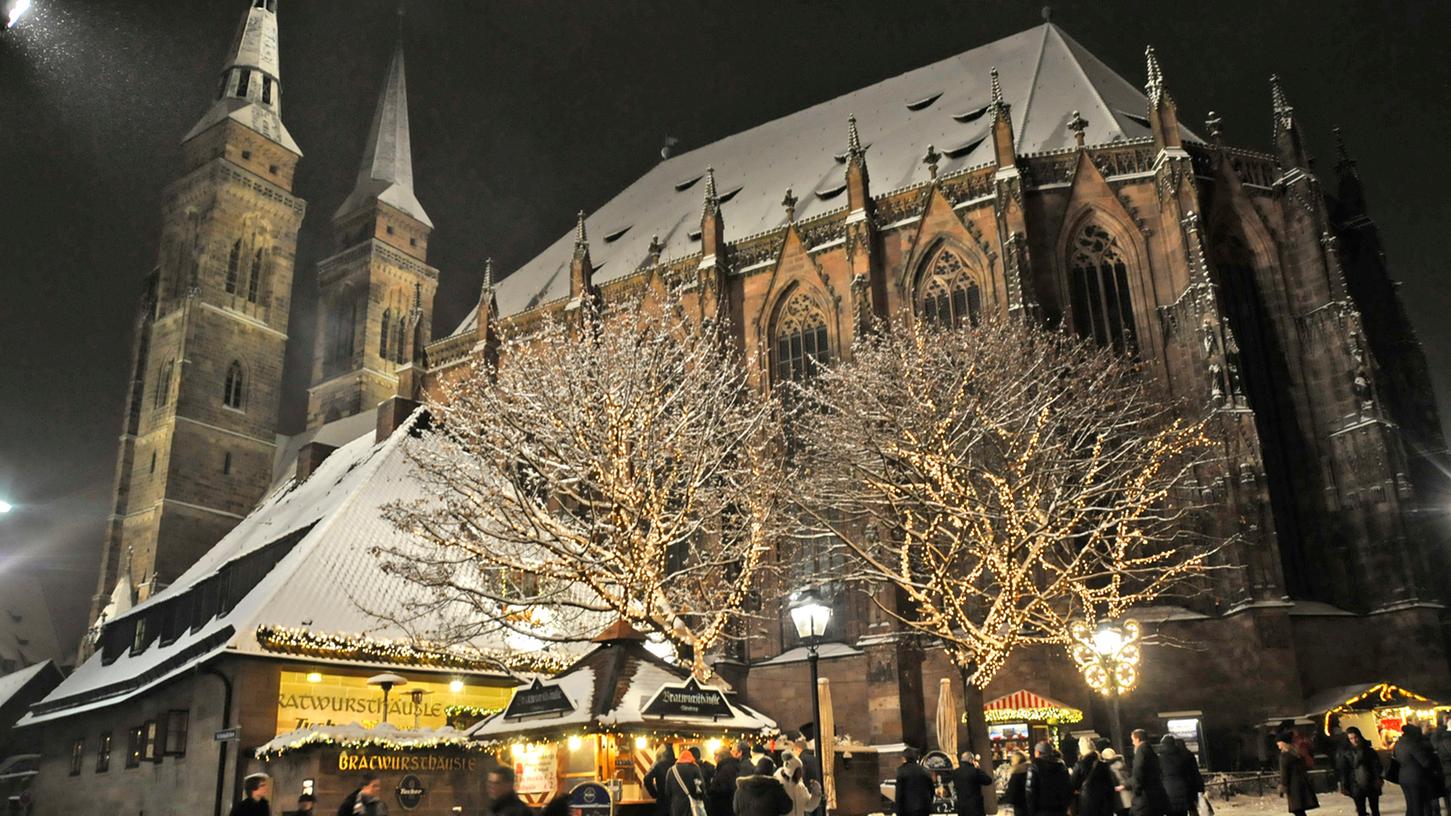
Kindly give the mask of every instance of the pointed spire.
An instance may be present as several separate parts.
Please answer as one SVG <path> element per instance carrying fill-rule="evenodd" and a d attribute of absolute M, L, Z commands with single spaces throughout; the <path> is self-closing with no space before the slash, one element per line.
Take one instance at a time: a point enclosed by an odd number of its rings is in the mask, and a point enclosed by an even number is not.
<path fill-rule="evenodd" d="M 848 120 L 848 155 L 849 159 L 859 159 L 864 156 L 865 150 L 862 145 L 858 129 L 856 117 L 853 113 Z"/>
<path fill-rule="evenodd" d="M 494 284 L 492 262 L 492 258 L 490 257 L 485 259 L 484 275 L 481 290 L 481 302 L 490 299 L 494 296 Z"/>
<path fill-rule="evenodd" d="M 1282 87 L 1280 79 L 1277 74 L 1271 74 L 1270 79 L 1273 108 L 1277 117 L 1284 115 L 1288 116 L 1293 114 L 1293 109 L 1288 103 Z"/>
<path fill-rule="evenodd" d="M 1147 81 L 1145 88 L 1149 103 L 1147 112 L 1150 126 L 1155 143 L 1160 150 L 1182 148 L 1182 141 L 1177 114 L 1177 108 L 1171 96 L 1165 88 L 1164 77 L 1154 48 L 1150 44 L 1145 51 Z"/>
<path fill-rule="evenodd" d="M 338 211 L 338 215 L 352 212 L 376 199 L 398 209 L 429 227 L 434 226 L 414 193 L 414 187 L 404 54 L 400 14 L 400 33 L 382 83 L 355 187 Z"/>
<path fill-rule="evenodd" d="M 278 55 L 278 24 L 275 0 L 266 0 L 260 3 L 250 1 L 222 70 L 216 97 L 211 107 L 184 138 L 185 142 L 225 120 L 230 119 L 261 134 L 300 156 L 301 151 L 281 122 L 280 62 Z"/>
<path fill-rule="evenodd" d="M 577 224 L 575 234 L 575 250 L 574 254 L 576 258 L 588 253 L 589 246 L 586 229 L 586 216 L 585 211 L 581 209 L 577 214 Z"/>
<path fill-rule="evenodd" d="M 1309 169 L 1310 161 L 1295 120 L 1294 109 L 1288 102 L 1279 76 L 1275 74 L 1270 76 L 1274 124 L 1274 139 L 1280 164 L 1287 168 L 1296 168 Z"/>
<path fill-rule="evenodd" d="M 1157 105 L 1163 92 L 1163 80 L 1162 71 L 1159 65 L 1154 47 L 1150 44 L 1146 49 L 1145 53 L 1147 73 L 1147 80 L 1145 89 L 1150 101 L 1151 105 Z"/>
<path fill-rule="evenodd" d="M 1349 154 L 1341 128 L 1337 125 L 1333 130 L 1337 162 L 1337 169 L 1348 167 L 1354 167 L 1356 163 L 1355 159 Z"/>
<path fill-rule="evenodd" d="M 991 93 L 990 104 L 995 108 L 1006 104 L 1004 98 L 998 70 L 996 66 L 992 66 L 990 70 L 991 82 Z"/>
<path fill-rule="evenodd" d="M 707 166 L 705 177 L 704 198 L 704 213 L 707 214 L 719 211 L 719 198 L 717 190 L 717 186 L 713 167 Z"/>
<path fill-rule="evenodd" d="M 1011 118 L 1011 106 L 1006 102 L 997 67 L 993 66 L 990 72 L 990 91 L 991 95 L 989 107 L 992 117 L 991 133 L 992 137 L 995 163 L 1000 168 L 1008 168 L 1016 165 L 1016 147 Z"/>

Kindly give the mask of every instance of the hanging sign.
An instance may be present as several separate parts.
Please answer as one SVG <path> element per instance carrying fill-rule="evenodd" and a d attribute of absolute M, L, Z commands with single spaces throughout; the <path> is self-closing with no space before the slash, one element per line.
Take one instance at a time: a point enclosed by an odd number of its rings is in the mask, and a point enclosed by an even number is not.
<path fill-rule="evenodd" d="M 420 780 L 416 775 L 408 774 L 402 778 L 396 791 L 400 806 L 405 810 L 413 810 L 419 805 L 426 791 L 423 787 Z"/>
<path fill-rule="evenodd" d="M 557 780 L 557 755 L 555 743 L 538 743 L 529 746 L 523 753 L 515 758 L 514 768 L 516 775 L 515 791 L 521 794 L 539 794 L 552 795 L 556 788 Z"/>
<path fill-rule="evenodd" d="M 733 717 L 734 713 L 730 707 L 723 692 L 717 688 L 709 686 L 700 686 L 692 676 L 683 684 L 664 684 L 642 709 L 642 716 L 668 718 L 708 718 L 713 720 Z"/>
<path fill-rule="evenodd" d="M 608 788 L 598 782 L 582 782 L 573 788 L 569 795 L 569 804 L 570 816 L 611 816 L 613 809 L 610 792 Z"/>
<path fill-rule="evenodd" d="M 575 707 L 561 688 L 557 685 L 545 685 L 536 678 L 530 686 L 516 690 L 502 716 L 507 720 L 552 714 L 561 716 L 575 711 Z"/>

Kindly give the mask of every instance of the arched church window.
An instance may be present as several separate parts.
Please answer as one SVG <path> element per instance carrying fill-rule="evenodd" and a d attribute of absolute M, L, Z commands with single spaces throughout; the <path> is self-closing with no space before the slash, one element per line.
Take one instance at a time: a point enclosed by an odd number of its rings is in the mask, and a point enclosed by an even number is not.
<path fill-rule="evenodd" d="M 264 262 L 264 249 L 260 248 L 255 251 L 251 266 L 247 297 L 248 301 L 254 303 L 258 301 Z"/>
<path fill-rule="evenodd" d="M 228 368 L 224 386 L 224 406 L 238 410 L 242 408 L 245 392 L 244 373 L 239 361 L 233 361 Z"/>
<path fill-rule="evenodd" d="M 270 104 L 272 100 L 272 83 L 271 78 L 264 75 L 262 79 L 262 102 L 265 104 Z"/>
<path fill-rule="evenodd" d="M 225 285 L 225 291 L 230 294 L 235 294 L 238 290 L 241 243 L 239 238 L 234 243 L 229 256 Z"/>
<path fill-rule="evenodd" d="M 775 328 L 774 355 L 774 377 L 776 382 L 801 382 L 811 379 L 830 358 L 826 321 L 821 312 L 809 298 L 799 293 L 790 299 L 781 312 Z"/>
<path fill-rule="evenodd" d="M 174 370 L 174 361 L 169 360 L 160 367 L 155 387 L 154 404 L 158 408 L 167 404 L 170 396 L 172 378 Z"/>
<path fill-rule="evenodd" d="M 406 362 L 404 356 L 406 352 L 405 345 L 405 340 L 406 322 L 400 314 L 399 319 L 395 321 L 395 336 L 394 341 L 395 354 L 394 361 L 400 364 Z"/>
<path fill-rule="evenodd" d="M 941 326 L 977 325 L 981 318 L 981 290 L 968 271 L 961 257 L 954 252 L 942 251 L 932 262 L 922 280 L 919 314 L 928 322 Z"/>
<path fill-rule="evenodd" d="M 379 346 L 379 355 L 385 360 L 391 360 L 389 351 L 391 330 L 391 310 L 385 309 L 382 318 Z"/>
<path fill-rule="evenodd" d="M 1081 231 L 1070 249 L 1070 294 L 1074 328 L 1082 336 L 1124 354 L 1137 353 L 1134 318 L 1126 261 L 1113 236 L 1098 224 L 1089 224 Z"/>

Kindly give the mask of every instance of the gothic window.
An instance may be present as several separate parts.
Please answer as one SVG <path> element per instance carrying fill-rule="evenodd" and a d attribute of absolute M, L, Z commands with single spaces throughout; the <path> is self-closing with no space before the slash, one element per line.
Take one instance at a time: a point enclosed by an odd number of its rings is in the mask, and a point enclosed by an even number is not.
<path fill-rule="evenodd" d="M 977 325 L 981 318 L 981 290 L 968 272 L 962 258 L 955 253 L 944 250 L 936 257 L 923 277 L 919 313 L 927 322 L 942 326 Z"/>
<path fill-rule="evenodd" d="M 357 317 L 356 303 L 352 306 L 334 303 L 329 313 L 328 324 L 329 335 L 326 359 L 326 367 L 329 373 L 335 373 L 351 361 L 353 351 L 354 329 Z"/>
<path fill-rule="evenodd" d="M 391 310 L 385 309 L 382 319 L 379 346 L 379 355 L 385 360 L 391 360 L 389 352 L 391 325 Z"/>
<path fill-rule="evenodd" d="M 260 248 L 255 251 L 251 266 L 247 297 L 248 301 L 256 303 L 258 299 L 262 275 L 264 260 L 264 250 Z"/>
<path fill-rule="evenodd" d="M 239 77 L 236 94 L 237 98 L 246 98 L 248 87 L 250 80 L 250 71 L 242 68 L 239 72 Z"/>
<path fill-rule="evenodd" d="M 239 271 L 241 247 L 241 240 L 239 239 L 234 243 L 229 256 L 225 286 L 225 291 L 230 294 L 235 294 L 238 290 Z"/>
<path fill-rule="evenodd" d="M 405 336 L 406 322 L 401 316 L 395 323 L 395 362 L 402 363 L 407 362 L 404 358 L 405 350 Z"/>
<path fill-rule="evenodd" d="M 1099 345 L 1109 347 L 1120 353 L 1133 354 L 1137 352 L 1134 317 L 1126 261 L 1114 238 L 1100 226 L 1090 223 L 1079 234 L 1071 248 L 1069 285 L 1074 328 L 1082 337 L 1094 339 Z"/>
<path fill-rule="evenodd" d="M 262 102 L 265 104 L 270 104 L 272 95 L 272 82 L 271 77 L 263 76 L 262 81 Z"/>
<path fill-rule="evenodd" d="M 239 361 L 233 361 L 228 368 L 224 388 L 224 397 L 223 404 L 227 407 L 240 410 L 242 408 L 245 390 L 243 371 Z"/>
<path fill-rule="evenodd" d="M 174 361 L 169 360 L 160 367 L 154 393 L 154 405 L 158 408 L 167 404 L 169 400 L 172 378 L 174 370 Z"/>
<path fill-rule="evenodd" d="M 802 382 L 813 377 L 822 365 L 829 361 L 830 353 L 825 319 L 820 310 L 802 293 L 791 298 L 781 312 L 775 328 L 774 359 L 774 378 L 777 383 L 789 381 Z"/>

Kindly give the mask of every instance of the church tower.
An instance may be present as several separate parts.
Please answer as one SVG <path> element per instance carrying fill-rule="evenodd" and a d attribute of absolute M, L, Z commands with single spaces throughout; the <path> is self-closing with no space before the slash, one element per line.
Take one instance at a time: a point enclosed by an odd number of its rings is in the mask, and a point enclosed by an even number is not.
<path fill-rule="evenodd" d="M 183 175 L 165 190 L 157 265 L 149 277 L 138 318 L 133 363 L 99 583 L 92 609 L 93 622 L 123 577 L 141 600 L 173 581 L 252 509 L 271 481 L 297 237 L 306 203 L 292 193 L 294 170 L 302 153 L 282 123 L 276 0 L 250 0 L 218 80 L 218 91 L 209 109 L 183 140 Z"/>
<path fill-rule="evenodd" d="M 318 314 L 307 422 L 309 427 L 374 409 L 378 403 L 396 394 L 399 369 L 412 362 L 413 348 L 421 350 L 429 340 L 438 271 L 426 263 L 428 241 L 433 225 L 414 193 L 403 47 L 400 35 L 385 75 L 355 186 L 334 216 L 334 254 L 318 263 Z M 422 337 L 413 336 L 415 325 Z"/>

